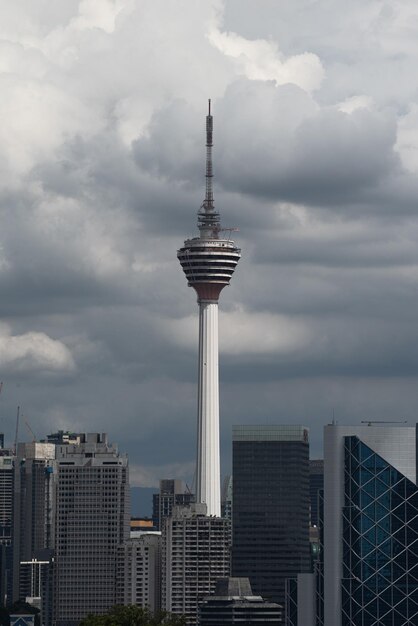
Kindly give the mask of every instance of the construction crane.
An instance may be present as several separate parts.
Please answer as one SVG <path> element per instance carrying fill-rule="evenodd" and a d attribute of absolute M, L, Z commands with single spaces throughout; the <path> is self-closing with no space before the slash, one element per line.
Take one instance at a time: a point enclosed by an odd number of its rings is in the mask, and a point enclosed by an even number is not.
<path fill-rule="evenodd" d="M 373 424 L 405 424 L 409 422 L 406 420 L 392 420 L 388 421 L 380 420 L 362 420 L 361 423 L 366 424 L 370 426 Z"/>
<path fill-rule="evenodd" d="M 25 419 L 25 425 L 28 430 L 32 436 L 32 441 L 34 444 L 37 440 L 37 438 L 34 432 L 31 427 L 26 418 Z"/>
<path fill-rule="evenodd" d="M 19 429 L 20 410 L 20 406 L 17 407 L 16 426 L 15 434 L 14 447 L 14 455 L 18 454 L 17 453 L 17 445 Z"/>

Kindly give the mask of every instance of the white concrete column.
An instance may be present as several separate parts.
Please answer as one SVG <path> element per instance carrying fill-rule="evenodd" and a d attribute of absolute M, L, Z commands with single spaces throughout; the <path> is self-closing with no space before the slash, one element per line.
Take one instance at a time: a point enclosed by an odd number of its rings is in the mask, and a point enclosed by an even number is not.
<path fill-rule="evenodd" d="M 218 354 L 218 301 L 199 300 L 199 356 L 198 405 L 197 458 L 196 485 L 196 498 L 198 503 L 205 503 L 207 507 L 207 515 L 220 516 L 220 464 L 219 441 L 219 377 Z"/>

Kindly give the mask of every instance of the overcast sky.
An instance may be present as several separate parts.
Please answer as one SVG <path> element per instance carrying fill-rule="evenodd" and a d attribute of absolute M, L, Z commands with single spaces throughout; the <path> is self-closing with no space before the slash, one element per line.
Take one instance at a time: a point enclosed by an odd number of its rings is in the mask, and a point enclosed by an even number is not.
<path fill-rule="evenodd" d="M 368 419 L 418 421 L 418 82 L 418 9 L 416 0 L 18 0 L 0 0 L 0 303 L 0 379 L 4 384 L 0 399 L 0 428 L 13 440 L 17 405 L 22 406 L 21 439 L 31 439 L 25 419 L 38 437 L 58 428 L 105 432 L 130 455 L 133 485 L 154 486 L 160 477 L 192 477 L 195 454 L 197 338 L 197 303 L 175 256 L 185 237 L 197 234 L 196 214 L 204 195 L 204 131 L 208 97 L 213 99 L 215 200 L 225 226 L 240 227 L 235 239 L 243 253 L 231 286 L 222 293 L 220 319 L 222 452 L 224 472 L 230 468 L 232 423 L 302 423 L 310 427 L 313 457 L 321 454 L 322 427 L 334 417 L 343 424 Z"/>

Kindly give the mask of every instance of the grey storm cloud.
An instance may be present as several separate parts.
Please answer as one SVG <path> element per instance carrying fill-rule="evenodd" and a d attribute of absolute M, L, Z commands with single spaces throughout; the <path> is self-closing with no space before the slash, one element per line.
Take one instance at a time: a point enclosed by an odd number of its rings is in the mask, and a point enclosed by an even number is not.
<path fill-rule="evenodd" d="M 154 485 L 167 471 L 190 478 L 194 459 L 196 390 L 197 306 L 176 259 L 176 249 L 196 231 L 196 214 L 204 194 L 204 131 L 208 97 L 212 98 L 215 128 L 215 198 L 225 226 L 241 228 L 234 236 L 244 252 L 231 287 L 223 292 L 220 317 L 222 446 L 225 471 L 230 465 L 230 431 L 232 423 L 301 422 L 310 425 L 314 454 L 320 454 L 320 427 L 334 414 L 341 420 L 415 418 L 417 401 L 418 225 L 417 213 L 418 113 L 413 83 L 418 47 L 407 26 L 415 12 L 412 2 L 375 3 L 277 2 L 270 0 L 172 0 L 66 0 L 52 5 L 41 0 L 22 0 L 12 3 L 1 2 L 0 47 L 1 128 L 0 133 L 0 378 L 4 383 L 0 401 L 1 428 L 12 438 L 17 404 L 38 437 L 57 427 L 105 431 L 130 454 L 136 484 Z"/>
<path fill-rule="evenodd" d="M 363 107 L 349 113 L 334 107 L 320 108 L 310 95 L 295 85 L 275 86 L 272 81 L 262 82 L 241 79 L 230 85 L 222 99 L 216 105 L 216 125 L 222 131 L 215 138 L 217 149 L 215 162 L 218 182 L 226 190 L 250 195 L 271 201 L 277 199 L 320 206 L 340 206 L 357 205 L 381 196 L 381 186 L 388 190 L 402 172 L 400 158 L 395 150 L 396 136 L 396 118 L 391 112 L 370 111 Z M 134 151 L 137 161 L 142 168 L 164 179 L 180 181 L 198 180 L 202 169 L 198 168 L 201 146 L 196 140 L 197 133 L 196 114 L 189 111 L 187 103 L 177 102 L 157 113 L 150 124 L 148 135 L 134 144 Z"/>

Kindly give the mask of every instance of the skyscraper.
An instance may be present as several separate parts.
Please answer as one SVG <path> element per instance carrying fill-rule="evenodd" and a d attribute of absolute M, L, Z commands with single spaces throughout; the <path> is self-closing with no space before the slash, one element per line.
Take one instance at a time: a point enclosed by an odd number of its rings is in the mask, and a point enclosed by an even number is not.
<path fill-rule="evenodd" d="M 298 580 L 298 621 L 292 623 L 301 626 L 396 626 L 418 624 L 418 497 L 417 474 L 418 427 L 370 425 L 350 426 L 329 425 L 325 427 L 324 446 L 324 486 L 323 519 L 320 513 L 321 543 L 320 561 L 316 564 L 316 579 Z"/>
<path fill-rule="evenodd" d="M 55 604 L 55 626 L 75 626 L 89 613 L 103 613 L 115 604 L 116 584 L 116 563 L 117 547 L 129 538 L 129 490 L 127 457 L 119 454 L 116 446 L 107 442 L 107 435 L 95 433 L 78 436 L 80 443 L 57 445 L 56 511 Z"/>
<path fill-rule="evenodd" d="M 308 429 L 303 426 L 268 425 L 270 426 L 233 426 L 233 498 L 232 575 L 238 577 L 248 576 L 255 593 L 284 606 L 285 592 L 285 580 L 302 572 L 309 572 L 311 565 L 309 535 L 309 452 Z"/>
<path fill-rule="evenodd" d="M 42 623 L 46 626 L 51 625 L 53 594 L 52 589 L 53 567 L 53 552 L 55 544 L 55 487 L 54 483 L 56 475 L 55 468 L 55 457 L 56 445 L 49 443 L 30 442 L 32 443 L 18 443 L 15 482 L 16 537 L 18 542 L 17 550 L 20 567 L 18 597 L 22 599 L 26 597 L 38 597 L 42 610 Z"/>
<path fill-rule="evenodd" d="M 345 427 L 331 424 L 325 427 L 324 440 L 324 622 L 324 626 L 372 624 L 379 626 L 390 624 L 418 624 L 418 500 L 417 473 L 417 429 L 413 427 L 371 426 Z"/>
<path fill-rule="evenodd" d="M 0 604 L 5 605 L 11 604 L 16 597 L 16 589 L 18 586 L 18 547 L 16 521 L 14 501 L 15 466 L 16 462 L 15 458 L 9 450 L 2 449 L 0 457 Z"/>
<path fill-rule="evenodd" d="M 213 119 L 209 100 L 209 110 L 206 119 L 206 190 L 204 202 L 198 212 L 198 220 L 199 236 L 187 240 L 177 254 L 189 285 L 196 290 L 199 308 L 198 400 L 196 491 L 196 501 L 207 505 L 207 514 L 220 516 L 220 468 L 219 445 L 219 384 L 218 361 L 218 303 L 220 294 L 223 288 L 228 285 L 240 257 L 240 251 L 230 238 L 220 238 L 222 231 L 219 212 L 215 210 L 212 185 L 213 172 L 212 163 L 212 147 Z"/>
<path fill-rule="evenodd" d="M 55 463 L 55 444 L 45 443 L 18 443 L 17 455 L 18 465 L 15 489 L 17 499 L 19 523 L 19 555 L 20 561 L 31 561 L 37 551 L 54 548 L 54 485 L 55 473 L 54 469 Z"/>

